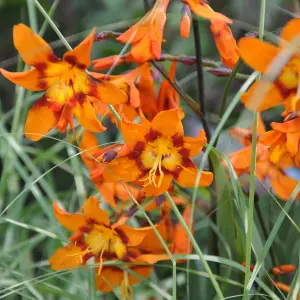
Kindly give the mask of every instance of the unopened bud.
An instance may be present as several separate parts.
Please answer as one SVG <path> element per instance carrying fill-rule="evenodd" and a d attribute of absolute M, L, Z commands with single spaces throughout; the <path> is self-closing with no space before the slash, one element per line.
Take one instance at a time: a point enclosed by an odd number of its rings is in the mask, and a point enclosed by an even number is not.
<path fill-rule="evenodd" d="M 272 268 L 272 273 L 275 275 L 281 275 L 293 272 L 294 270 L 295 272 L 296 267 L 293 265 L 285 264 L 287 265 L 281 265 L 278 267 L 276 267 Z"/>
<path fill-rule="evenodd" d="M 231 75 L 232 74 L 232 70 L 228 68 L 224 67 L 219 67 L 215 68 L 210 68 L 205 70 L 215 76 L 220 77 L 226 77 Z"/>
<path fill-rule="evenodd" d="M 182 38 L 186 39 L 189 37 L 191 24 L 191 12 L 189 6 L 186 4 L 184 4 L 182 10 L 182 18 L 180 24 L 180 34 Z"/>
<path fill-rule="evenodd" d="M 254 264 L 250 264 L 250 271 L 252 272 L 254 269 Z M 246 262 L 242 262 L 242 264 L 245 268 L 246 266 Z"/>
<path fill-rule="evenodd" d="M 104 163 L 108 163 L 115 159 L 115 158 L 117 155 L 117 151 L 113 149 L 109 150 L 107 152 L 103 153 L 102 158 L 102 162 Z"/>

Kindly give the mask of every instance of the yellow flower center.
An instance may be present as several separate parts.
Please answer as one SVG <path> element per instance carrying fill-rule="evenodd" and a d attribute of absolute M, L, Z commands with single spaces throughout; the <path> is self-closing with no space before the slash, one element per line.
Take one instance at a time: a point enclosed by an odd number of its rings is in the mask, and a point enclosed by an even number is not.
<path fill-rule="evenodd" d="M 119 236 L 116 231 L 110 228 L 100 225 L 95 224 L 92 229 L 89 233 L 84 239 L 88 246 L 88 251 L 93 253 L 95 255 L 100 254 L 102 257 L 103 252 L 107 252 L 115 254 L 119 259 L 123 258 L 126 253 L 126 247 Z"/>
<path fill-rule="evenodd" d="M 156 187 L 160 187 L 163 179 L 164 173 L 162 167 L 170 171 L 174 171 L 178 165 L 180 165 L 182 160 L 181 156 L 178 152 L 173 143 L 171 139 L 163 138 L 159 138 L 151 142 L 148 143 L 145 148 L 141 155 L 142 162 L 145 169 L 150 169 L 147 177 L 141 180 L 146 182 L 144 186 L 148 186 L 148 185 L 152 184 Z M 158 172 L 159 177 L 158 184 L 156 181 L 156 176 Z"/>
<path fill-rule="evenodd" d="M 56 102 L 62 105 L 67 103 L 71 100 L 74 100 L 74 96 L 78 95 L 81 93 L 86 94 L 88 91 L 88 76 L 85 71 L 80 69 L 75 66 L 72 67 L 71 65 L 63 63 L 65 65 L 57 70 L 51 66 L 50 72 L 54 74 L 53 77 L 56 77 L 56 81 L 50 86 L 46 92 L 47 100 L 50 101 Z"/>
<path fill-rule="evenodd" d="M 283 84 L 285 88 L 290 89 L 294 89 L 298 87 L 299 86 L 300 74 L 300 58 L 294 58 L 290 60 L 283 69 L 280 75 L 279 76 L 279 81 Z"/>

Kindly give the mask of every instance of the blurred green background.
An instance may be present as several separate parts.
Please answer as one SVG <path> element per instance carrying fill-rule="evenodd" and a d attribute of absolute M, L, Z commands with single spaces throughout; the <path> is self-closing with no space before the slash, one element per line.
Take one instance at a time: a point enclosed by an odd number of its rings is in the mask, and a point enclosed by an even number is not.
<path fill-rule="evenodd" d="M 95 192 L 95 187 L 88 181 L 89 175 L 78 157 L 65 161 L 69 157 L 77 153 L 74 149 L 54 140 L 47 139 L 34 143 L 23 137 L 21 133 L 27 111 L 33 102 L 38 99 L 39 94 L 24 93 L 22 100 L 20 117 L 16 119 L 14 109 L 19 90 L 4 78 L 0 76 L 0 168 L 1 172 L 0 189 L 0 211 L 15 201 L 0 219 L 0 299 L 87 299 L 88 290 L 87 269 L 70 272 L 53 273 L 49 268 L 48 258 L 66 237 L 66 233 L 56 221 L 52 213 L 51 200 L 60 199 L 71 212 L 78 208 L 78 203 L 87 195 Z M 63 34 L 73 46 L 77 45 L 95 25 L 99 31 L 110 30 L 122 32 L 144 15 L 144 0 L 62 0 L 57 2 L 57 7 L 52 18 Z M 20 22 L 30 25 L 28 13 L 29 0 L 0 0 L 0 67 L 12 71 L 24 68 L 12 43 L 12 26 Z M 211 6 L 234 20 L 232 27 L 235 38 L 240 38 L 247 32 L 258 28 L 260 0 L 210 0 Z M 183 40 L 179 35 L 179 25 L 182 5 L 179 1 L 171 0 L 165 32 L 166 41 L 163 46 L 163 53 L 194 55 L 194 43 L 192 33 L 188 40 Z M 267 0 L 266 31 L 275 32 L 296 14 L 300 12 L 298 1 L 292 0 Z M 285 221 L 275 244 L 279 263 L 296 263 L 300 237 L 289 221 Z M 218 115 L 227 78 L 218 78 L 205 72 L 205 97 L 208 109 L 208 117 L 212 130 L 218 122 Z M 178 65 L 177 78 L 183 89 L 196 100 L 197 94 L 195 66 Z M 190 276 L 190 287 L 191 299 L 212 299 L 212 289 L 207 279 L 198 274 Z M 219 61 L 218 54 L 209 30 L 209 22 L 200 20 L 203 57 Z M 119 53 L 123 46 L 111 39 L 94 44 L 92 59 Z M 170 291 L 172 283 L 170 264 L 163 264 L 167 267 L 160 266 L 150 280 Z M 209 222 L 198 213 L 196 225 L 196 236 L 203 251 L 207 252 Z M 280 210 L 276 203 L 271 205 L 270 196 L 263 196 L 260 203 L 270 229 Z M 56 54 L 60 56 L 65 52 L 65 48 L 49 25 L 43 37 L 53 46 Z M 183 104 L 187 113 L 186 131 L 195 136 L 201 125 L 190 110 Z M 136 299 L 158 297 L 154 291 L 146 285 L 141 285 L 136 290 Z M 237 148 L 229 140 L 228 134 L 224 130 L 219 149 L 226 153 Z M 185 273 L 179 273 L 178 282 L 178 299 L 186 299 L 186 286 Z M 240 104 L 232 115 L 227 126 L 235 124 L 239 119 L 244 108 Z M 102 142 L 114 140 L 117 133 L 113 130 L 99 136 Z M 229 101 L 244 82 L 240 80 L 235 80 L 230 92 Z M 263 114 L 266 121 L 280 119 L 277 110 Z M 240 249 L 235 249 L 235 245 L 227 244 L 234 260 L 238 260 Z M 238 294 L 242 289 L 230 285 L 227 289 L 227 295 Z M 35 10 L 37 27 L 41 28 L 44 21 L 43 16 Z M 40 4 L 48 11 L 54 1 L 41 0 Z M 236 272 L 231 277 L 243 284 L 243 276 Z M 199 263 L 191 263 L 192 269 L 203 271 Z M 126 66 L 116 68 L 115 73 L 126 71 Z M 299 210 L 299 204 L 291 214 L 296 217 Z M 110 295 L 98 299 L 114 299 L 118 296 Z M 250 70 L 243 65 L 241 72 L 248 74 Z M 244 124 L 251 121 L 248 117 L 239 121 Z M 162 63 L 163 67 L 167 70 L 170 63 Z M 53 166 L 57 166 L 54 170 L 46 174 Z M 17 130 L 10 135 L 13 126 Z M 265 267 L 270 267 L 270 260 Z"/>

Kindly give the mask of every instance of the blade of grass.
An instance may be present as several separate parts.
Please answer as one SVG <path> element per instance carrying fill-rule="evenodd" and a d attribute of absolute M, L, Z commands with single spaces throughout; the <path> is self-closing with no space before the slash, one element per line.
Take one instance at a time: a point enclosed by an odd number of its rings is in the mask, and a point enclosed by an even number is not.
<path fill-rule="evenodd" d="M 298 183 L 298 184 L 291 195 L 289 199 L 284 206 L 282 211 L 278 217 L 274 225 L 264 246 L 261 253 L 259 255 L 253 271 L 251 277 L 249 277 L 249 281 L 247 283 L 247 287 L 246 287 L 248 291 L 249 292 L 261 267 L 264 260 L 274 240 L 277 235 L 282 223 L 286 216 L 286 215 L 291 208 L 294 201 L 297 195 L 300 191 L 300 183 Z"/>

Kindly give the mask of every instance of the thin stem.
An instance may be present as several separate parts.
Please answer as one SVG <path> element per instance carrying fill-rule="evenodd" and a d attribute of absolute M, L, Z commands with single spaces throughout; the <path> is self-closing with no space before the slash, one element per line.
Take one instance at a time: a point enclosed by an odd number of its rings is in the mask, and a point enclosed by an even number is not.
<path fill-rule="evenodd" d="M 256 194 L 255 197 L 255 203 L 254 201 L 255 206 L 255 210 L 260 223 L 261 227 L 265 240 L 267 240 L 269 235 L 267 228 L 265 224 L 263 215 L 261 211 L 261 209 L 259 205 L 259 200 Z M 278 265 L 276 263 L 276 259 L 275 254 L 273 248 L 273 247 L 270 248 L 270 252 L 272 263 L 272 265 L 274 266 Z"/>
<path fill-rule="evenodd" d="M 172 198 L 168 192 L 165 193 L 165 194 L 172 208 L 180 223 L 183 227 L 189 238 L 193 246 L 203 265 L 203 266 L 207 273 L 212 283 L 219 298 L 219 299 L 223 299 L 224 297 L 221 290 L 219 285 L 215 278 L 215 277 L 210 268 L 198 244 L 189 228 L 189 227 L 186 223 L 177 207 Z"/>
<path fill-rule="evenodd" d="M 152 64 L 161 74 L 169 83 L 176 91 L 179 95 L 199 117 L 201 121 L 204 120 L 204 117 L 200 111 L 199 108 L 198 104 L 189 96 L 183 91 L 181 89 L 176 82 L 172 82 L 172 81 L 168 76 L 159 66 L 156 62 L 157 61 L 152 60 L 151 62 Z"/>
<path fill-rule="evenodd" d="M 27 0 L 27 4 L 29 19 L 30 26 L 34 32 L 36 32 L 38 31 L 38 27 L 36 13 L 35 6 L 32 0 Z"/>
<path fill-rule="evenodd" d="M 252 141 L 252 145 L 251 164 L 250 168 L 249 189 L 249 204 L 247 217 L 246 230 L 246 269 L 244 287 L 244 291 L 243 300 L 249 299 L 249 294 L 250 290 L 247 287 L 251 275 L 250 266 L 251 262 L 252 244 L 253 219 L 254 211 L 255 186 L 255 179 L 256 165 L 257 135 L 258 117 L 258 113 L 254 111 L 253 116 L 253 122 Z M 265 19 L 266 0 L 261 0 L 260 14 L 259 35 L 259 39 L 263 39 Z"/>
<path fill-rule="evenodd" d="M 95 269 L 93 268 L 89 268 L 88 273 L 89 271 L 88 280 L 88 300 L 95 300 L 96 298 L 96 293 L 95 276 Z"/>
<path fill-rule="evenodd" d="M 199 28 L 199 24 L 198 20 L 193 19 L 192 23 L 193 25 L 194 39 L 196 54 L 196 63 L 197 73 L 198 93 L 200 110 L 203 116 L 202 123 L 205 132 L 209 143 L 211 136 L 210 132 L 209 127 L 206 120 L 206 112 L 204 94 L 204 83 L 202 61 L 201 44 Z"/>

